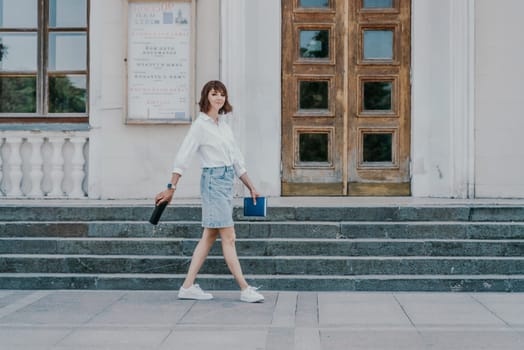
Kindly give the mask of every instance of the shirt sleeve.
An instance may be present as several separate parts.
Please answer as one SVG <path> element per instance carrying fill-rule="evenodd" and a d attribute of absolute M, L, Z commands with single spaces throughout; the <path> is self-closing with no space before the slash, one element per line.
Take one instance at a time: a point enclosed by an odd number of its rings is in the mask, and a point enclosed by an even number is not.
<path fill-rule="evenodd" d="M 236 174 L 238 178 L 239 177 L 243 175 L 243 174 L 247 172 L 243 155 L 236 141 L 232 132 L 232 130 L 230 130 L 232 138 L 233 148 L 233 166 Z"/>
<path fill-rule="evenodd" d="M 179 149 L 175 158 L 172 172 L 177 174 L 183 175 L 183 172 L 187 169 L 189 162 L 199 148 L 200 144 L 198 136 L 197 125 L 193 124 L 190 129 L 183 142 Z"/>

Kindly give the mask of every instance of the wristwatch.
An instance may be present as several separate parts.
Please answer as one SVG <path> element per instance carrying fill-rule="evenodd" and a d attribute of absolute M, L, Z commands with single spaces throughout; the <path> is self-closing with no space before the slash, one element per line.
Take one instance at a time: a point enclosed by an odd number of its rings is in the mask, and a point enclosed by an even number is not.
<path fill-rule="evenodd" d="M 176 190 L 176 186 L 174 184 L 170 183 L 167 184 L 167 189 L 171 189 Z"/>

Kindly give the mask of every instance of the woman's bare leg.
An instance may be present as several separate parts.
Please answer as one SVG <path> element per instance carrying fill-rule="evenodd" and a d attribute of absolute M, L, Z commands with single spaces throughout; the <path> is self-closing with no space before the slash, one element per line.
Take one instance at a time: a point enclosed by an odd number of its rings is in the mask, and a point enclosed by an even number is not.
<path fill-rule="evenodd" d="M 189 288 L 194 284 L 196 277 L 200 269 L 205 261 L 210 250 L 217 238 L 219 231 L 216 229 L 209 228 L 205 228 L 202 237 L 195 248 L 192 257 L 189 269 L 183 285 L 184 288 Z"/>
<path fill-rule="evenodd" d="M 221 241 L 223 253 L 226 263 L 229 269 L 240 287 L 241 291 L 249 286 L 245 279 L 243 275 L 242 271 L 237 254 L 235 244 L 236 236 L 235 232 L 234 227 L 227 227 L 225 228 L 220 228 L 219 231 L 221 237 Z"/>

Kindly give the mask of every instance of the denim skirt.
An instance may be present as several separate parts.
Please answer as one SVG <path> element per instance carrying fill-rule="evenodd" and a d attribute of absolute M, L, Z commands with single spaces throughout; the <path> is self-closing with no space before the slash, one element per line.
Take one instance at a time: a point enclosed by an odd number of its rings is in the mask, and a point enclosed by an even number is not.
<path fill-rule="evenodd" d="M 223 166 L 221 167 L 202 168 L 202 172 L 200 186 L 202 201 L 202 227 L 209 228 L 215 228 L 232 227 L 234 224 L 232 216 L 233 210 L 232 204 L 234 176 L 235 175 L 233 166 Z"/>

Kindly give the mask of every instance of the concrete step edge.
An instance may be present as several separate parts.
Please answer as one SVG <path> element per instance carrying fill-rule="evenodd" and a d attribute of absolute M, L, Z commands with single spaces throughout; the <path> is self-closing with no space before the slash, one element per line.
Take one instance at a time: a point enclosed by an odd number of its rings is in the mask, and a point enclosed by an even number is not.
<path fill-rule="evenodd" d="M 245 276 L 246 279 L 308 279 L 312 280 L 321 279 L 338 279 L 349 280 L 372 279 L 391 280 L 402 279 L 415 280 L 462 279 L 482 280 L 487 279 L 524 279 L 524 275 L 488 274 L 490 275 L 375 275 L 282 275 L 254 275 L 250 274 Z M 93 274 L 71 273 L 0 273 L 0 278 L 13 277 L 25 278 L 42 277 L 68 278 L 72 277 L 105 278 L 141 278 L 146 279 L 169 278 L 182 278 L 186 276 L 185 274 L 145 274 L 141 273 L 133 274 L 128 273 L 122 274 L 118 274 L 112 273 L 108 274 L 100 273 Z M 211 274 L 199 274 L 198 279 L 234 279 L 231 275 L 227 274 L 223 275 Z"/>
<path fill-rule="evenodd" d="M 447 226 L 458 225 L 465 226 L 478 225 L 501 226 L 524 226 L 524 222 L 506 221 L 447 221 L 435 220 L 421 221 L 411 220 L 395 221 L 379 220 L 375 221 L 369 220 L 356 221 L 344 220 L 322 221 L 308 220 L 298 220 L 293 220 L 249 221 L 251 220 L 235 221 L 236 224 L 246 225 L 245 224 L 262 226 L 263 225 L 311 225 L 330 226 L 347 225 L 351 226 L 372 225 L 376 225 L 393 226 L 397 225 L 416 226 L 427 226 L 440 225 Z M 30 220 L 26 221 L 14 220 L 2 220 L 0 225 L 12 225 L 16 224 L 23 225 L 51 225 L 58 224 L 63 225 L 86 224 L 109 225 L 121 224 L 132 225 L 151 225 L 148 221 L 144 220 L 77 220 L 73 221 L 53 220 L 46 220 L 38 221 Z M 157 227 L 171 225 L 181 225 L 188 224 L 201 225 L 201 220 L 166 220 L 159 223 Z"/>
<path fill-rule="evenodd" d="M 433 242 L 440 243 L 444 242 L 463 243 L 524 243 L 524 239 L 484 239 L 444 238 L 440 239 L 430 238 L 341 238 L 288 238 L 284 237 L 254 238 L 238 238 L 237 236 L 236 241 L 249 242 L 262 242 L 266 241 L 279 242 L 311 242 L 315 243 L 330 242 L 336 241 L 337 242 L 374 243 L 429 243 Z M 16 241 L 47 242 L 51 241 L 68 242 L 80 242 L 84 241 L 89 242 L 164 242 L 199 241 L 201 238 L 171 237 L 80 237 L 0 237 L 0 242 L 5 241 Z M 216 241 L 220 241 L 219 237 Z"/>
<path fill-rule="evenodd" d="M 326 261 L 333 260 L 340 261 L 347 260 L 354 261 L 358 260 L 371 261 L 378 260 L 382 261 L 393 260 L 397 261 L 404 260 L 433 260 L 437 261 L 441 260 L 468 261 L 524 261 L 524 257 L 518 256 L 511 257 L 503 256 L 324 256 L 318 255 L 316 256 L 239 256 L 239 260 L 312 260 L 321 260 Z M 58 260 L 65 259 L 99 259 L 103 260 L 108 259 L 131 259 L 170 260 L 188 260 L 191 256 L 157 255 L 116 255 L 112 254 L 108 255 L 100 254 L 0 254 L 0 259 L 7 259 L 11 258 L 24 259 L 54 259 Z M 209 255 L 206 259 L 215 259 L 224 260 L 223 256 L 215 255 Z"/>

